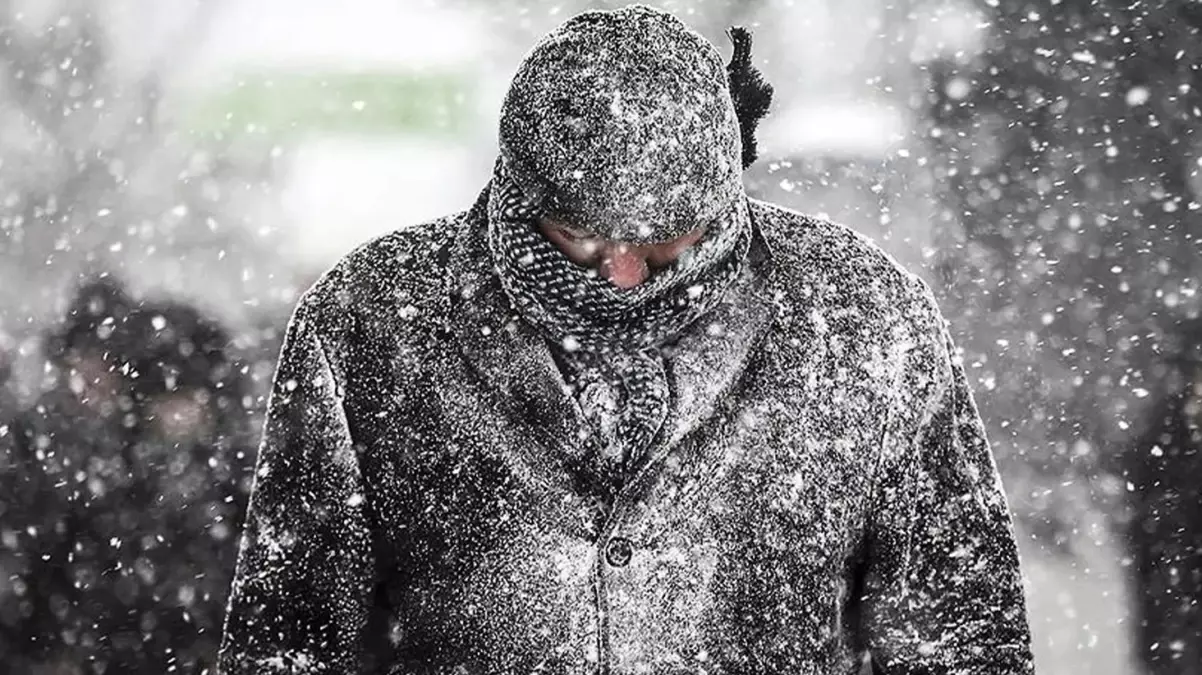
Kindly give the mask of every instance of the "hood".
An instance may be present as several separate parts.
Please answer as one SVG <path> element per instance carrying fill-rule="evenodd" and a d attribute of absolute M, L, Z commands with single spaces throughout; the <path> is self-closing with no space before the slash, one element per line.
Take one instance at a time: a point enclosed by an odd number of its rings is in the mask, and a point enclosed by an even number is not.
<path fill-rule="evenodd" d="M 719 52 L 711 43 L 671 15 L 643 4 L 610 11 L 590 11 L 577 15 L 539 41 L 525 57 L 513 79 L 502 106 L 499 133 L 500 161 L 515 183 L 551 217 L 604 238 L 640 242 L 665 241 L 722 217 L 745 194 L 741 179 L 744 149 L 731 83 Z"/>

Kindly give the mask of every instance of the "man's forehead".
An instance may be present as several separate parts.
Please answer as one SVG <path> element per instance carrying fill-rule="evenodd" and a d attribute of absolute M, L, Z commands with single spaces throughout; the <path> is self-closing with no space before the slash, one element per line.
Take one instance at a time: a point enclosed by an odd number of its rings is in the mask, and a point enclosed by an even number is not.
<path fill-rule="evenodd" d="M 571 223 L 546 215 L 539 215 L 540 224 L 572 233 L 573 235 L 598 239 L 610 243 L 620 244 L 624 243 L 641 247 L 673 244 L 703 232 L 707 229 L 707 225 L 701 225 L 678 236 L 667 239 L 657 239 L 653 237 L 654 232 L 649 232 L 647 237 L 639 239 L 613 239 L 597 235 L 585 228 L 576 226 Z"/>

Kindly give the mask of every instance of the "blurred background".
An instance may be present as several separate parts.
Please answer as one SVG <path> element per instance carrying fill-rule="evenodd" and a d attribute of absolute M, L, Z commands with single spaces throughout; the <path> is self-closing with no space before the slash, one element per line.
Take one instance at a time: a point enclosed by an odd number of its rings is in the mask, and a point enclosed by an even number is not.
<path fill-rule="evenodd" d="M 469 207 L 492 170 L 499 103 L 522 56 L 538 38 L 578 11 L 628 3 L 512 0 L 0 0 L 0 661 L 17 673 L 210 673 L 268 386 L 286 320 L 299 294 L 342 255 L 372 236 Z M 754 34 L 753 60 L 777 91 L 760 133 L 760 159 L 745 175 L 751 195 L 848 224 L 873 238 L 934 288 L 963 353 L 1017 520 L 1040 672 L 1202 673 L 1202 466 L 1199 292 L 1202 183 L 1202 4 L 1185 0 L 683 0 L 648 3 L 673 11 L 730 56 L 726 27 L 745 24 Z"/>

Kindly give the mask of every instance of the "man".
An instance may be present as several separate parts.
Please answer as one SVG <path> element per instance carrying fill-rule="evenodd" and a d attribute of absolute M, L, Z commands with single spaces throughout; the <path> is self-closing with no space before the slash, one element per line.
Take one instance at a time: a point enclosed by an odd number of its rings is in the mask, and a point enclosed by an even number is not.
<path fill-rule="evenodd" d="M 523 61 L 504 102 L 495 175 L 471 209 L 370 241 L 332 268 L 299 302 L 282 347 L 218 663 L 222 673 L 856 673 L 868 655 L 881 673 L 1030 673 L 1031 658 L 1018 563 L 1007 506 L 965 377 L 928 289 L 863 238 L 841 227 L 746 197 L 740 174 L 755 156 L 751 131 L 770 94 L 750 64 L 748 34 L 732 30 L 736 52 L 727 70 L 714 47 L 669 14 L 637 5 L 576 16 L 541 41 Z"/>

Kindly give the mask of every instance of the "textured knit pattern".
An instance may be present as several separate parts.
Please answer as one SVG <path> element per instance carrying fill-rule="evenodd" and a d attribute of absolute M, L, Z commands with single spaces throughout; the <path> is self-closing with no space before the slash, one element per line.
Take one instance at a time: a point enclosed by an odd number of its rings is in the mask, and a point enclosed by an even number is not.
<path fill-rule="evenodd" d="M 589 11 L 572 18 L 533 47 L 516 74 L 501 109 L 499 145 L 507 167 L 523 190 L 544 205 L 552 216 L 610 239 L 649 241 L 672 239 L 722 216 L 741 193 L 742 153 L 740 131 L 723 60 L 715 47 L 672 15 L 639 4 L 611 12 Z"/>
<path fill-rule="evenodd" d="M 666 364 L 673 395 L 665 431 L 611 506 L 600 509 L 576 479 L 582 419 L 541 336 L 518 318 L 495 277 L 486 243 L 486 193 L 473 210 L 375 240 L 351 254 L 304 296 L 290 325 L 275 385 L 220 658 L 223 675 L 278 673 L 700 673 L 852 675 L 868 649 L 883 673 L 1025 674 L 1033 672 L 1018 561 L 1007 506 L 964 374 L 930 292 L 870 243 L 839 226 L 753 200 L 754 265 L 713 312 L 684 336 Z M 632 544 L 629 562 L 615 567 L 606 553 L 619 536 Z"/>
<path fill-rule="evenodd" d="M 704 239 L 683 253 L 675 263 L 652 274 L 648 280 L 631 289 L 620 289 L 591 269 L 573 263 L 537 230 L 536 220 L 542 211 L 526 199 L 501 169 L 495 173 L 490 201 L 489 241 L 507 293 L 528 319 L 566 350 L 613 351 L 661 345 L 714 306 L 740 272 L 751 238 L 746 195 L 729 205 L 725 217 L 710 226 Z"/>
<path fill-rule="evenodd" d="M 655 272 L 650 279 L 634 289 L 619 289 L 592 270 L 573 263 L 538 231 L 537 220 L 545 212 L 525 196 L 498 162 L 489 201 L 489 241 L 504 289 L 521 314 L 549 340 L 569 375 L 571 385 L 596 434 L 599 484 L 609 492 L 627 478 L 632 460 L 647 447 L 666 418 L 669 392 L 659 349 L 717 304 L 742 270 L 751 239 L 745 196 L 731 205 L 724 217 L 708 226 L 705 238 L 666 268 Z"/>

